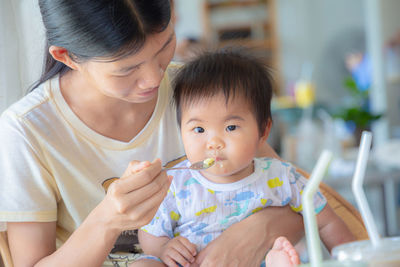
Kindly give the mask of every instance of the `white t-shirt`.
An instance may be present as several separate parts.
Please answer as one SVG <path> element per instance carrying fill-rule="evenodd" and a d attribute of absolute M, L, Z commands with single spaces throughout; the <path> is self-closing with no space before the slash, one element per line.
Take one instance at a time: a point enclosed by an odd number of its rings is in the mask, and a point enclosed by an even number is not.
<path fill-rule="evenodd" d="M 254 158 L 254 171 L 251 175 L 236 182 L 227 184 L 220 184 L 209 181 L 197 171 L 187 170 L 178 170 L 168 172 L 174 177 L 168 193 L 151 223 L 141 229 L 155 236 L 166 236 L 170 238 L 179 235 L 186 237 L 189 241 L 197 246 L 198 252 L 206 247 L 209 242 L 217 238 L 222 232 L 233 224 L 242 220 L 261 209 L 271 206 L 281 206 L 290 205 L 293 211 L 302 213 L 301 195 L 307 181 L 291 164 L 276 159 L 266 158 Z M 323 195 L 318 190 L 313 199 L 316 213 L 320 212 L 325 206 L 327 202 Z M 176 165 L 176 167 L 190 165 L 187 160 Z"/>
<path fill-rule="evenodd" d="M 71 234 L 106 195 L 101 185 L 104 179 L 121 176 L 131 160 L 152 160 L 158 157 L 165 163 L 185 155 L 176 118 L 175 108 L 172 104 L 172 91 L 170 80 L 177 65 L 171 63 L 160 86 L 157 104 L 150 120 L 139 134 L 129 142 L 122 142 L 103 136 L 89 128 L 73 113 L 60 92 L 59 77 L 56 77 L 37 88 L 5 111 L 0 119 L 0 222 L 47 222 L 56 221 L 59 226 Z"/>

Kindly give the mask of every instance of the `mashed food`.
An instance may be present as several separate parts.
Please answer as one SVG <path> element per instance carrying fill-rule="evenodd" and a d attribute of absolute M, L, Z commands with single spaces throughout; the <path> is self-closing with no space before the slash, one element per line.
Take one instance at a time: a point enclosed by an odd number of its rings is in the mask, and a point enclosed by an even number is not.
<path fill-rule="evenodd" d="M 208 158 L 204 160 L 203 163 L 204 165 L 208 167 L 214 164 L 215 160 L 214 158 Z"/>

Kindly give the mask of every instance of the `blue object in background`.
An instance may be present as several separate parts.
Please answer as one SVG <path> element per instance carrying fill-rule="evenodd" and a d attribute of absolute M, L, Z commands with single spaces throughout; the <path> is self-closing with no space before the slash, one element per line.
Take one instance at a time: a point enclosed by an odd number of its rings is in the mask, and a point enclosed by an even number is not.
<path fill-rule="evenodd" d="M 364 54 L 362 59 L 360 63 L 351 70 L 352 77 L 353 77 L 356 83 L 357 87 L 360 91 L 364 91 L 368 90 L 371 85 L 372 81 L 372 67 L 370 58 L 368 54 Z"/>

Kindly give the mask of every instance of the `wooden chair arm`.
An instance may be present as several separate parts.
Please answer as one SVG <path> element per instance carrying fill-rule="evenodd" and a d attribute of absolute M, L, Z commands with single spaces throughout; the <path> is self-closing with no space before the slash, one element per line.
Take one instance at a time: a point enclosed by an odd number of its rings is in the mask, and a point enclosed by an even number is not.
<path fill-rule="evenodd" d="M 7 232 L 2 231 L 4 232 L 0 232 L 0 254 L 2 261 L 2 262 L 4 265 L 4 267 L 13 267 L 13 263 L 12 260 L 11 255 L 8 244 L 7 233 Z M 1 265 L 1 260 L 0 263 Z"/>

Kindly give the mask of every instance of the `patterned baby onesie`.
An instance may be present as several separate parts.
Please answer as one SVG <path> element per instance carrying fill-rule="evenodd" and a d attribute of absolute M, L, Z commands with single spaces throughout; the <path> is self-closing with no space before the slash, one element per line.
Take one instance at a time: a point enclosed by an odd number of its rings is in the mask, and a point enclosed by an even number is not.
<path fill-rule="evenodd" d="M 211 182 L 202 176 L 199 171 L 182 170 L 168 172 L 174 177 L 168 193 L 151 223 L 141 229 L 155 236 L 167 236 L 171 238 L 181 235 L 197 246 L 198 252 L 206 247 L 208 243 L 216 238 L 231 225 L 268 206 L 282 206 L 289 205 L 296 212 L 302 213 L 301 195 L 307 180 L 297 172 L 293 166 L 288 163 L 269 158 L 254 158 L 255 171 L 249 176 L 239 181 L 228 184 L 219 184 Z M 324 196 L 318 191 L 314 196 L 314 206 L 317 214 L 323 209 L 327 202 Z M 190 164 L 187 159 L 176 166 L 184 166 Z"/>

